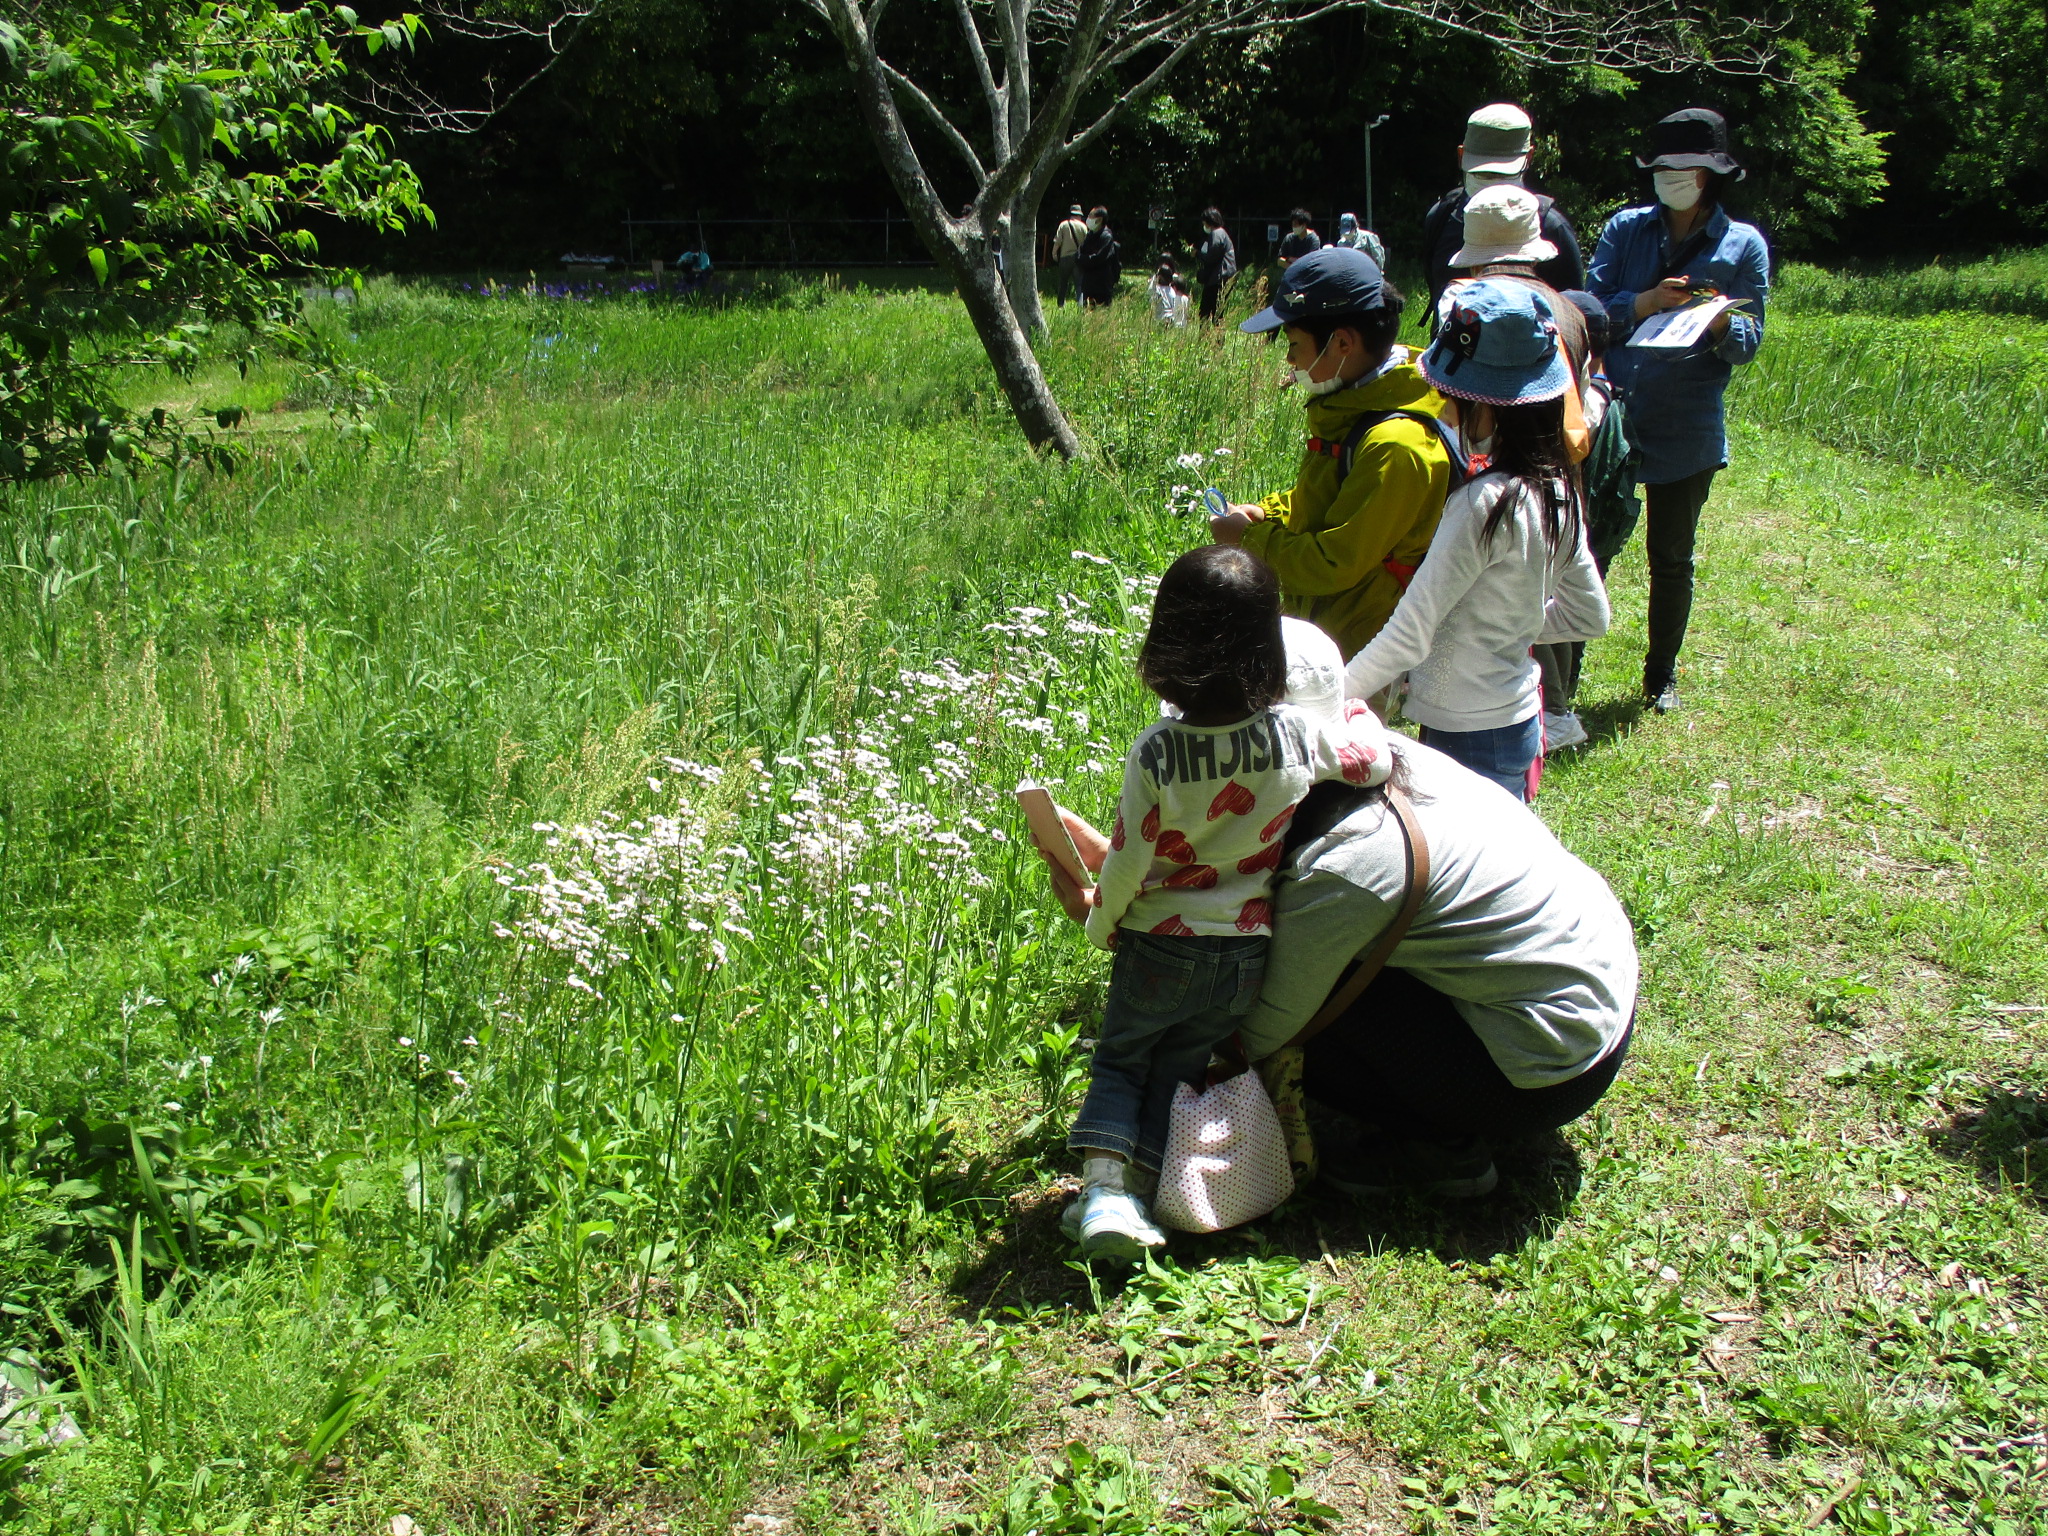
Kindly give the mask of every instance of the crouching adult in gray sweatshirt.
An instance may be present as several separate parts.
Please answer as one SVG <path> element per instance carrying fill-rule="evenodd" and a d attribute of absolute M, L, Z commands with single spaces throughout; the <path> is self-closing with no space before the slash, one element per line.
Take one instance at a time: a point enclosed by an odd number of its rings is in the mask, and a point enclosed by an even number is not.
<path fill-rule="evenodd" d="M 1488 1194 L 1497 1182 L 1491 1145 L 1556 1129 L 1590 1110 L 1611 1084 L 1629 1048 L 1639 963 L 1630 923 L 1604 879 L 1562 846 L 1535 814 L 1468 769 L 1429 747 L 1397 738 L 1396 784 L 1405 787 L 1429 850 L 1429 876 L 1418 915 L 1379 976 L 1339 1018 L 1306 1043 L 1303 1086 L 1308 1096 L 1367 1125 L 1373 1133 L 1356 1146 L 1322 1149 L 1324 1181 L 1360 1195 L 1406 1187 L 1451 1196 Z M 1333 789 L 1338 793 L 1314 795 L 1299 810 L 1274 901 L 1273 935 L 1261 997 L 1240 1031 L 1248 1056 L 1256 1060 L 1290 1042 L 1312 1018 L 1357 958 L 1370 951 L 1402 907 L 1407 875 L 1406 841 L 1381 792 Z"/>
<path fill-rule="evenodd" d="M 1355 1145 L 1320 1148 L 1323 1181 L 1362 1196 L 1404 1189 L 1455 1197 L 1487 1194 L 1497 1182 L 1492 1145 L 1558 1128 L 1586 1113 L 1609 1088 L 1629 1049 L 1639 964 L 1630 923 L 1603 878 L 1563 847 L 1533 812 L 1452 758 L 1396 736 L 1394 784 L 1408 796 L 1429 851 L 1429 875 L 1419 912 L 1381 974 L 1339 1018 L 1306 1043 L 1303 1086 L 1308 1096 L 1365 1124 L 1372 1133 Z M 1260 999 L 1239 1033 L 1254 1062 L 1294 1040 L 1358 958 L 1370 952 L 1404 903 L 1407 843 L 1381 789 L 1359 791 L 1333 785 L 1313 790 L 1295 814 L 1274 899 L 1273 932 Z M 1065 818 L 1084 863 L 1098 869 L 1109 840 L 1070 811 Z M 1087 900 L 1053 867 L 1054 894 L 1076 922 L 1086 920 Z"/>

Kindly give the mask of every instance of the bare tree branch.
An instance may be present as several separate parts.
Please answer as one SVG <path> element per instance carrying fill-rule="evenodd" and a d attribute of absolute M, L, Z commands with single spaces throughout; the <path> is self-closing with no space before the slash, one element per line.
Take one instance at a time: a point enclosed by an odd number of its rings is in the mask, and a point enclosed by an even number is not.
<path fill-rule="evenodd" d="M 548 73 L 583 32 L 585 25 L 604 10 L 612 0 L 557 0 L 553 14 L 543 21 L 533 22 L 482 15 L 467 7 L 467 0 L 427 0 L 421 7 L 430 31 L 491 45 L 537 45 L 545 52 L 536 64 L 519 75 L 511 87 L 502 91 L 495 66 L 481 74 L 481 104 L 453 104 L 427 90 L 411 75 L 411 61 L 386 54 L 383 69 L 375 66 L 352 77 L 348 88 L 349 96 L 395 127 L 405 131 L 465 134 L 478 132 Z"/>
<path fill-rule="evenodd" d="M 609 0 L 559 0 L 556 13 L 540 24 L 500 15 L 483 15 L 453 0 L 426 0 L 419 9 L 431 29 L 437 26 L 452 35 L 488 42 L 525 40 L 543 42 L 556 57 L 573 42 L 583 23 L 603 9 Z"/>
<path fill-rule="evenodd" d="M 967 137 L 948 119 L 943 110 L 925 91 L 906 75 L 885 60 L 880 60 L 880 66 L 892 84 L 912 99 L 965 161 L 979 181 L 987 181 L 988 171 Z"/>
<path fill-rule="evenodd" d="M 1518 59 L 1537 65 L 1594 65 L 1626 73 L 1673 73 L 1698 67 L 1729 75 L 1773 75 L 1780 58 L 1774 40 L 1785 24 L 1756 16 L 1709 16 L 1683 7 L 1630 0 L 1581 6 L 1552 0 L 1527 0 L 1511 5 L 1496 0 L 1370 0 L 1374 9 L 1412 17 L 1435 27 L 1486 40 Z"/>
<path fill-rule="evenodd" d="M 989 57 L 969 0 L 955 0 L 955 7 L 971 60 L 987 101 L 992 121 L 996 126 L 996 155 L 999 160 L 1007 153 L 1007 122 L 1004 110 L 1004 93 L 994 78 Z"/>
<path fill-rule="evenodd" d="M 1062 162 L 1087 148 L 1133 108 L 1144 103 L 1162 87 L 1170 74 L 1198 44 L 1198 40 L 1191 38 L 1180 43 L 1146 76 L 1119 96 L 1087 127 L 1067 140 L 1057 152 Z"/>

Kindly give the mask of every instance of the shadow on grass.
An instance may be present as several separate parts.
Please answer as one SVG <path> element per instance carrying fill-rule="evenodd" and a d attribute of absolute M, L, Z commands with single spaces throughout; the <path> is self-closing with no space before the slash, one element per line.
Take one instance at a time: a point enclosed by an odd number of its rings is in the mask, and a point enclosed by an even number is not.
<path fill-rule="evenodd" d="M 1956 1161 L 1975 1164 L 1980 1181 L 1988 1187 L 2024 1189 L 2038 1202 L 2048 1206 L 2048 1083 L 2003 1084 L 1979 1103 L 1954 1114 L 1946 1125 L 1929 1133 L 1934 1150 Z"/>
<path fill-rule="evenodd" d="M 1577 1151 L 1562 1134 L 1554 1133 L 1501 1149 L 1495 1157 L 1502 1181 L 1493 1196 L 1470 1201 L 1430 1201 L 1415 1197 L 1357 1201 L 1319 1184 L 1302 1192 L 1266 1219 L 1217 1235 L 1172 1234 L 1167 1253 L 1184 1268 L 1253 1252 L 1263 1255 L 1291 1254 L 1307 1265 L 1355 1254 L 1395 1250 L 1430 1253 L 1445 1261 L 1490 1262 L 1551 1235 L 1568 1216 L 1582 1184 L 1582 1167 Z M 1026 1313 L 1048 1306 L 1089 1305 L 1088 1283 L 1072 1265 L 1078 1250 L 1058 1231 L 1061 1212 L 1078 1191 L 1078 1181 L 1068 1180 L 1053 1188 L 1039 1187 L 1012 1195 L 1007 1216 L 991 1228 L 985 1242 L 949 1278 L 948 1287 L 968 1314 L 1010 1307 Z M 1121 1291 L 1122 1280 L 1109 1273 L 1102 1278 L 1105 1295 Z"/>
<path fill-rule="evenodd" d="M 1569 773 L 1580 759 L 1603 748 L 1609 747 L 1631 734 L 1648 710 L 1648 703 L 1639 696 L 1631 694 L 1581 706 L 1578 710 L 1580 720 L 1587 733 L 1587 741 L 1574 747 L 1559 749 L 1545 757 L 1544 774 Z"/>

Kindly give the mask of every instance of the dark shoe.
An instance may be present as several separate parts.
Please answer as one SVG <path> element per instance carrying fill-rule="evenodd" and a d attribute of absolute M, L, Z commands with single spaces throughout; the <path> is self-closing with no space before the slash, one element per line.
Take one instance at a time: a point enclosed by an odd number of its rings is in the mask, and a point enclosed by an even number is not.
<path fill-rule="evenodd" d="M 1355 1197 L 1383 1196 L 1403 1191 L 1456 1199 L 1483 1197 L 1496 1189 L 1499 1177 L 1487 1144 L 1475 1135 L 1444 1142 L 1382 1138 L 1364 1141 L 1324 1155 L 1321 1178 L 1335 1188 Z"/>
<path fill-rule="evenodd" d="M 1679 707 L 1679 698 L 1675 685 L 1675 676 L 1667 675 L 1660 678 L 1646 673 L 1643 688 L 1643 696 L 1655 713 L 1666 714 L 1676 712 Z"/>

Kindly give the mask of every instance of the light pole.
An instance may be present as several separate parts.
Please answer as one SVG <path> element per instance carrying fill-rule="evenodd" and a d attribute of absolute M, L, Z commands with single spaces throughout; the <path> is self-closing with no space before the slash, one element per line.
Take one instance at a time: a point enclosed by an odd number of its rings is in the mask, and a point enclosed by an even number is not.
<path fill-rule="evenodd" d="M 1373 172 L 1372 137 L 1374 130 L 1388 121 L 1389 115 L 1383 113 L 1365 126 L 1364 134 L 1365 144 L 1365 195 L 1366 229 L 1377 230 L 1374 220 L 1372 188 Z"/>

